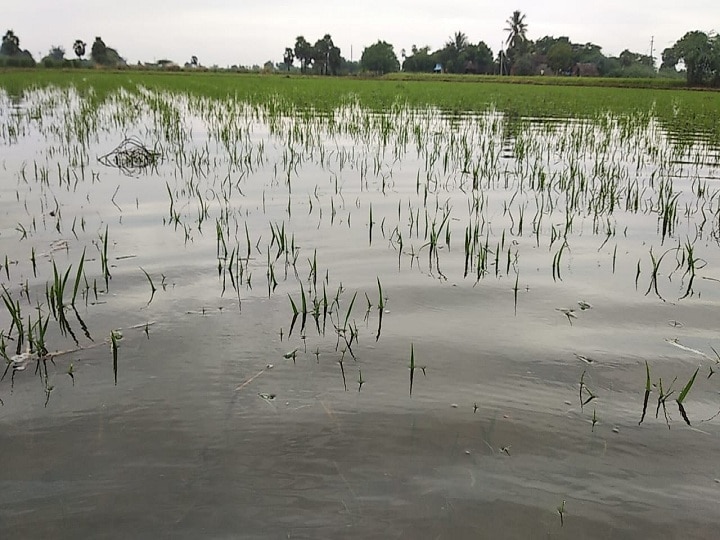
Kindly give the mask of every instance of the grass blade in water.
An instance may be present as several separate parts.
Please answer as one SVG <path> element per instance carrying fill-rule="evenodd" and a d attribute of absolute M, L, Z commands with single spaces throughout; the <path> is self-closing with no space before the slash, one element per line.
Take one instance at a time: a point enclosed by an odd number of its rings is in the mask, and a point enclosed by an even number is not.
<path fill-rule="evenodd" d="M 691 378 L 682 390 L 680 394 L 676 400 L 680 412 L 685 422 L 690 426 L 691 424 L 689 420 L 683 405 L 683 402 L 693 385 L 695 381 L 697 375 L 699 371 L 699 367 L 698 367 Z"/>
<path fill-rule="evenodd" d="M 650 372 L 648 364 L 646 360 L 645 364 L 646 366 L 646 383 L 642 414 L 639 424 L 640 426 L 644 420 L 646 413 L 648 401 L 651 390 Z"/>

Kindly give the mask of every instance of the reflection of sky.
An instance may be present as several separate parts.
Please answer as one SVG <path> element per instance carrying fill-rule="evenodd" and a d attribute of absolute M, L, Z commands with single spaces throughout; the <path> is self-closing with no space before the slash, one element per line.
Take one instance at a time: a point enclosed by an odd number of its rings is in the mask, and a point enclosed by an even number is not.
<path fill-rule="evenodd" d="M 22 47 L 27 49 L 39 60 L 54 45 L 62 45 L 71 57 L 74 39 L 82 38 L 89 46 L 98 34 L 131 63 L 168 58 L 182 64 L 196 54 L 204 65 L 261 65 L 268 60 L 281 62 L 284 47 L 293 45 L 296 36 L 303 35 L 312 43 L 329 32 L 345 58 L 358 60 L 364 48 L 380 39 L 393 43 L 398 57 L 402 48 L 409 51 L 412 45 L 440 48 L 457 30 L 466 33 L 471 42 L 485 41 L 496 54 L 506 36 L 504 29 L 513 9 L 525 12 L 529 38 L 537 39 L 546 35 L 565 36 L 578 43 L 592 42 L 602 46 L 607 55 L 617 55 L 625 48 L 648 55 L 654 36 L 654 57 L 659 58 L 663 49 L 671 45 L 689 30 L 714 30 L 707 25 L 720 19 L 720 4 L 711 0 L 701 0 L 680 4 L 671 0 L 626 2 L 614 1 L 579 4 L 565 0 L 553 0 L 539 4 L 526 0 L 518 0 L 513 5 L 465 0 L 453 0 L 446 2 L 412 1 L 382 2 L 375 0 L 360 2 L 305 2 L 301 4 L 278 0 L 248 3 L 215 0 L 200 2 L 181 0 L 167 4 L 127 0 L 119 10 L 116 2 L 97 1 L 89 8 L 87 2 L 72 1 L 31 0 L 24 3 L 13 3 L 3 8 L 3 20 L 20 38 Z"/>
<path fill-rule="evenodd" d="M 494 234 L 518 234 L 520 218 L 525 226 L 516 241 L 523 250 L 521 261 L 526 268 L 545 268 L 556 250 L 537 249 L 534 220 L 541 222 L 540 245 L 546 242 L 551 230 L 564 231 L 566 192 L 582 178 L 594 187 L 581 189 L 573 233 L 592 241 L 586 272 L 592 273 L 596 262 L 598 248 L 608 233 L 613 237 L 605 250 L 627 241 L 632 265 L 647 252 L 644 241 L 657 238 L 660 177 L 673 178 L 679 209 L 696 209 L 695 178 L 718 178 L 717 149 L 704 136 L 679 138 L 663 124 L 646 117 L 599 116 L 596 120 L 524 118 L 495 110 L 482 114 L 445 114 L 434 109 L 395 109 L 387 116 L 368 112 L 357 104 L 336 111 L 331 115 L 293 117 L 268 115 L 262 107 L 235 102 L 180 97 L 151 113 L 156 97 L 149 92 L 112 94 L 94 114 L 83 117 L 79 98 L 71 91 L 29 91 L 14 123 L 10 105 L 0 111 L 1 127 L 16 126 L 19 134 L 3 164 L 0 205 L 6 239 L 19 238 L 18 224 L 31 231 L 34 219 L 40 229 L 8 254 L 27 266 L 30 241 L 40 254 L 57 238 L 71 239 L 70 262 L 77 260 L 84 241 L 94 255 L 98 237 L 108 224 L 116 256 L 142 255 L 146 260 L 121 263 L 120 268 L 162 261 L 165 268 L 214 267 L 217 250 L 215 220 L 228 220 L 228 250 L 246 250 L 245 225 L 252 242 L 269 242 L 268 223 L 292 228 L 296 244 L 331 251 L 342 271 L 351 271 L 372 258 L 362 251 L 367 244 L 367 204 L 371 202 L 375 225 L 373 246 L 393 244 L 396 223 L 403 236 L 403 253 L 422 251 L 422 263 L 427 264 L 424 208 L 427 203 L 430 222 L 442 215 L 446 203 L 452 209 L 453 251 L 462 239 L 475 177 L 486 205 L 482 220 L 490 225 Z M 129 177 L 96 161 L 130 135 L 150 146 L 158 142 L 165 156 L 157 171 Z M 75 138 L 82 131 L 57 129 L 58 119 L 78 118 L 90 125 L 83 170 L 67 163 L 82 147 Z M 695 233 L 695 220 L 680 220 L 675 237 L 684 238 Z M 253 248 L 256 276 L 264 276 L 262 264 L 268 248 Z M 452 264 L 463 264 L 454 251 L 443 255 L 445 271 L 452 275 Z M 607 187 L 617 191 L 614 213 L 607 214 Z M 408 208 L 414 208 L 414 220 L 423 223 L 408 237 Z M 74 218 L 87 224 L 83 232 L 77 224 L 78 243 L 71 240 Z M 638 198 L 638 213 L 626 212 L 625 200 Z M 61 230 L 58 236 L 52 212 L 61 209 Z M 209 209 L 202 225 L 197 221 L 202 204 Z M 577 270 L 582 255 L 576 250 L 571 252 Z M 388 146 L 378 145 L 384 133 Z M 573 236 L 572 250 L 581 240 Z"/>
<path fill-rule="evenodd" d="M 44 388 L 30 366 L 2 384 L 4 449 L 21 463 L 1 479 L 10 529 L 21 522 L 27 537 L 64 517 L 53 494 L 62 495 L 74 517 L 65 530 L 81 538 L 103 518 L 120 525 L 162 499 L 147 527 L 170 523 L 195 536 L 230 536 L 240 530 L 279 538 L 292 528 L 323 538 L 347 535 L 349 519 L 360 535 L 380 537 L 430 524 L 478 523 L 478 508 L 508 516 L 497 535 L 523 515 L 528 528 L 512 537 L 530 537 L 567 493 L 569 528 L 613 533 L 644 529 L 649 537 L 717 529 L 713 481 L 705 466 L 716 453 L 717 424 L 699 422 L 716 414 L 717 386 L 706 374 L 712 362 L 693 352 L 717 350 L 718 252 L 709 220 L 700 234 L 701 211 L 685 201 L 717 209 L 717 193 L 703 200 L 693 195 L 694 166 L 680 164 L 664 127 L 642 115 L 585 120 L 525 119 L 498 111 L 473 116 L 394 108 L 389 119 L 353 106 L 328 117 L 272 118 L 261 109 L 232 102 L 181 97 L 164 102 L 147 93 L 113 95 L 74 124 L 81 102 L 72 92 L 30 91 L 15 124 L 23 131 L 15 142 L 3 138 L 14 109 L 0 97 L 0 190 L 0 246 L 12 262 L 0 274 L 31 325 L 53 279 L 49 255 L 72 283 L 83 252 L 88 286 L 102 288 L 99 235 L 109 229 L 110 294 L 92 294 L 67 314 L 84 350 L 79 350 L 50 317 L 48 346 L 69 351 L 48 364 L 53 392 L 45 409 Z M 700 362 L 703 367 L 685 405 L 703 432 L 685 430 L 673 405 L 672 433 L 651 412 L 638 429 L 645 369 L 680 388 Z M 130 135 L 164 145 L 165 159 L 156 172 L 129 178 L 95 159 Z M 681 194 L 677 236 L 660 245 L 655 204 L 662 179 L 670 175 Z M 322 334 L 309 316 L 306 331 L 292 326 L 290 298 L 326 296 L 338 298 Z M 563 243 L 566 193 L 587 180 L 559 269 L 562 278 L 553 280 L 551 266 Z M 484 275 L 463 277 L 463 237 L 476 224 L 479 231 L 473 262 L 483 248 L 491 260 Z M 688 281 L 674 245 L 694 241 L 699 259 L 696 295 L 678 301 Z M 620 199 L 614 212 L 594 217 L 588 203 L 615 180 Z M 449 209 L 452 250 L 441 226 L 436 264 L 428 271 L 428 236 Z M 652 256 L 666 252 L 658 285 L 667 302 L 644 293 L 650 282 Z M 121 327 L 118 386 L 113 385 L 108 335 Z M 89 126 L 85 169 L 70 165 L 82 126 Z M 343 315 L 359 337 L 347 355 L 335 330 Z M 235 296 L 227 270 L 241 253 L 246 281 Z M 680 158 L 704 164 L 708 145 L 694 138 Z M 626 212 L 622 204 L 635 182 L 642 191 L 640 213 Z M 297 265 L 278 252 L 278 230 L 291 239 Z M 21 242 L 13 226 L 35 219 L 39 229 Z M 235 522 L 198 509 L 198 502 L 231 516 L 244 511 Z M 386 301 L 381 336 L 377 306 L 381 282 Z M 415 362 L 413 396 L 408 396 L 408 354 Z M 470 190 L 473 166 L 478 166 L 483 184 Z M 8 311 L 0 305 L 0 329 L 10 329 Z M 35 180 L 33 160 L 48 173 L 47 181 Z M 270 264 L 280 283 L 275 291 L 267 287 Z M 51 215 L 57 202 L 63 218 L 57 232 Z M 315 292 L 311 291 L 310 260 L 317 260 Z M 38 277 L 33 278 L 30 250 L 38 255 Z M 94 342 L 82 336 L 80 317 L 88 324 Z M 69 232 L 76 215 L 87 227 Z M 65 374 L 73 361 L 78 385 Z M 25 160 L 29 182 L 17 180 Z M 88 448 L 87 459 L 77 460 L 77 447 Z M 198 211 L 208 205 L 201 233 Z M 591 390 L 598 399 L 580 406 Z M 297 348 L 297 362 L 282 357 Z M 233 255 L 223 256 L 219 236 Z M 595 306 L 580 312 L 579 299 Z M 19 292 L 24 281 L 32 303 Z M 242 149 L 236 163 L 227 152 Z M 575 309 L 572 321 L 560 310 Z"/>

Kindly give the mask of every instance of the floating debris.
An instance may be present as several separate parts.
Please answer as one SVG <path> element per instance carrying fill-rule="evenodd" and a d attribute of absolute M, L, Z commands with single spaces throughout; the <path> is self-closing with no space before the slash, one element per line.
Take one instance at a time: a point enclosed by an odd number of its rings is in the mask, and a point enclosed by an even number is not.
<path fill-rule="evenodd" d="M 576 358 L 588 364 L 590 364 L 594 363 L 594 359 L 587 357 L 587 356 L 576 353 L 573 354 L 577 357 Z"/>
<path fill-rule="evenodd" d="M 275 394 L 265 393 L 259 393 L 258 396 L 263 399 L 267 401 L 273 401 L 276 397 L 276 395 Z"/>
<path fill-rule="evenodd" d="M 701 356 L 709 360 L 714 360 L 706 354 L 701 351 L 682 345 L 677 338 L 673 339 L 667 339 L 666 337 L 665 341 L 669 344 L 688 352 L 690 352 Z"/>
<path fill-rule="evenodd" d="M 582 300 L 578 301 L 578 305 L 582 311 L 588 310 L 593 308 L 593 306 L 589 303 Z"/>
<path fill-rule="evenodd" d="M 13 371 L 22 371 L 26 369 L 27 364 L 31 361 L 40 359 L 39 358 L 38 354 L 35 352 L 26 351 L 26 352 L 12 356 L 10 359 Z"/>
<path fill-rule="evenodd" d="M 283 355 L 283 358 L 288 359 L 292 359 L 294 364 L 296 362 L 296 358 L 298 349 L 296 348 L 293 350 L 288 352 Z"/>
<path fill-rule="evenodd" d="M 561 308 L 556 308 L 556 311 L 558 311 L 564 314 L 568 319 L 568 320 L 572 326 L 572 318 L 577 318 L 577 315 L 575 315 L 575 309 Z"/>
<path fill-rule="evenodd" d="M 110 152 L 98 158 L 98 161 L 104 165 L 117 168 L 126 174 L 132 176 L 137 174 L 149 167 L 155 167 L 162 158 L 162 153 L 157 150 L 157 145 L 152 150 L 146 146 L 136 137 L 129 137 L 124 140 L 114 149 Z"/>

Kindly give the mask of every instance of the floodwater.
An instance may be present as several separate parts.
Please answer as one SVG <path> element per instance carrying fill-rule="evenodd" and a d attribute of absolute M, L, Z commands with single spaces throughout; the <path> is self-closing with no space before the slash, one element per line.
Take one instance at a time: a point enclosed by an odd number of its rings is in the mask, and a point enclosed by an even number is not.
<path fill-rule="evenodd" d="M 180 96 L 121 91 L 98 102 L 69 90 L 45 89 L 4 97 L 0 111 L 0 277 L 5 291 L 0 320 L 8 370 L 0 386 L 0 537 L 7 538 L 716 538 L 720 526 L 720 470 L 717 463 L 720 399 L 718 312 L 720 297 L 720 165 L 718 146 L 704 136 L 677 139 L 651 117 L 599 117 L 593 120 L 506 118 L 500 110 L 457 118 L 433 110 L 372 113 L 355 104 L 329 115 Z M 139 155 L 106 156 L 128 136 L 157 153 L 149 166 L 129 166 Z M 25 336 L 40 337 L 39 317 L 48 321 L 42 358 L 20 337 L 9 308 L 20 310 Z M 52 307 L 53 267 L 68 277 L 63 296 L 64 331 Z M 645 418 L 640 422 L 648 369 L 652 386 Z M 70 305 L 80 260 L 84 261 L 74 309 Z M 115 382 L 110 332 L 119 338 Z M 300 312 L 305 294 L 308 314 L 293 319 L 293 303 Z M 683 420 L 676 399 L 682 400 L 690 425 Z"/>

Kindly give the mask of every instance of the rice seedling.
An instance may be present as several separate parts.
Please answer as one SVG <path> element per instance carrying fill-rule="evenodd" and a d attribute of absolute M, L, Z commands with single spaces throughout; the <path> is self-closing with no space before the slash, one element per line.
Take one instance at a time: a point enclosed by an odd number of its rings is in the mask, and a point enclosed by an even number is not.
<path fill-rule="evenodd" d="M 565 249 L 569 249 L 568 245 L 567 240 L 564 240 L 561 245 L 560 249 L 556 253 L 553 258 L 552 269 L 552 273 L 553 281 L 562 280 L 561 273 L 561 262 L 563 253 Z"/>
<path fill-rule="evenodd" d="M 35 250 L 34 245 L 31 250 L 31 260 L 33 272 L 33 277 L 37 278 L 37 267 L 36 263 Z"/>
<path fill-rule="evenodd" d="M 109 279 L 112 277 L 109 271 L 108 256 L 108 227 L 106 224 L 105 232 L 100 239 L 102 245 L 100 249 L 101 265 L 101 269 L 105 283 L 106 292 L 109 288 Z"/>
<path fill-rule="evenodd" d="M 73 292 L 71 300 L 71 305 L 74 308 L 78 290 L 79 290 L 80 280 L 83 274 L 85 257 L 85 248 L 84 248 L 78 267 L 76 274 L 73 288 Z"/>
<path fill-rule="evenodd" d="M 151 294 L 149 299 L 146 305 L 148 305 L 149 306 L 152 301 L 157 290 L 149 274 L 141 267 L 140 268 L 140 269 L 143 273 L 147 279 L 151 288 Z"/>
<path fill-rule="evenodd" d="M 112 330 L 110 334 L 111 348 L 113 363 L 113 367 L 114 383 L 117 387 L 118 369 L 118 357 L 119 341 L 123 338 L 122 333 L 118 330 Z"/>
<path fill-rule="evenodd" d="M 410 363 L 409 367 L 410 371 L 410 397 L 412 396 L 412 392 L 414 379 L 415 364 L 414 351 L 414 344 L 411 344 L 411 348 Z"/>
<path fill-rule="evenodd" d="M 671 397 L 674 392 L 672 389 L 672 387 L 677 378 L 673 379 L 672 383 L 666 392 L 663 387 L 662 378 L 660 378 L 657 385 L 659 392 L 657 403 L 656 412 L 655 416 L 658 418 L 660 409 L 662 407 L 667 427 L 670 429 L 670 419 L 667 412 L 666 403 L 667 399 Z"/>
<path fill-rule="evenodd" d="M 585 381 L 586 370 L 584 370 L 581 376 L 579 384 L 579 397 L 581 409 L 582 411 L 586 405 L 597 397 L 588 387 Z"/>
<path fill-rule="evenodd" d="M 374 223 L 373 218 L 372 203 L 370 203 L 369 208 L 369 246 L 372 246 L 372 236 Z"/>
<path fill-rule="evenodd" d="M 643 402 L 643 406 L 642 415 L 638 425 L 642 424 L 644 420 L 646 413 L 649 396 L 651 392 L 651 387 L 650 370 L 649 365 L 647 361 L 645 361 L 646 373 L 646 379 L 645 392 Z"/>
<path fill-rule="evenodd" d="M 564 527 L 564 518 L 566 501 L 564 499 L 561 504 L 557 507 L 557 511 L 559 515 L 561 526 L 562 527 Z"/>
<path fill-rule="evenodd" d="M 382 287 L 379 277 L 377 277 L 378 291 L 379 298 L 378 303 L 378 326 L 376 336 L 376 342 L 378 341 L 381 333 L 383 316 L 385 306 L 384 301 Z"/>
<path fill-rule="evenodd" d="M 339 366 L 340 366 L 343 383 L 344 389 L 347 393 L 347 385 L 344 367 L 344 362 L 343 364 L 345 351 L 344 349 L 341 357 L 338 361 Z"/>
<path fill-rule="evenodd" d="M 699 371 L 699 366 L 695 371 L 693 375 L 686 384 L 681 391 L 676 401 L 677 404 L 682 417 L 689 427 L 691 425 L 690 421 L 686 413 L 683 403 L 694 383 L 697 375 Z"/>
<path fill-rule="evenodd" d="M 2 285 L 3 290 L 2 299 L 11 317 L 11 325 L 7 335 L 11 337 L 14 328 L 16 331 L 16 354 L 20 355 L 24 341 L 24 328 L 22 314 L 19 299 L 17 302 L 13 300 L 8 290 Z"/>
<path fill-rule="evenodd" d="M 660 294 L 658 290 L 658 273 L 660 270 L 660 265 L 667 254 L 671 252 L 671 249 L 666 250 L 661 256 L 656 259 L 651 246 L 650 251 L 650 258 L 652 266 L 652 270 L 650 276 L 650 284 L 645 292 L 645 297 L 652 291 L 654 291 L 657 297 L 664 302 L 665 300 Z"/>

